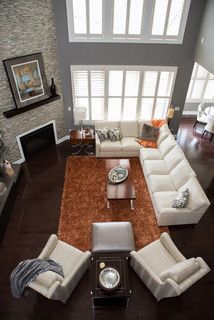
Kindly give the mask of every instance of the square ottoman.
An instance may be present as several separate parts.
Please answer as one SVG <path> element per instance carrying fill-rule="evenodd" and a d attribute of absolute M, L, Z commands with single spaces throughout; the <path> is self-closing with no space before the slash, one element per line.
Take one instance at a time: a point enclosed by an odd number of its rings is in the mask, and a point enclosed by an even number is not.
<path fill-rule="evenodd" d="M 91 247 L 93 253 L 102 253 L 125 252 L 129 253 L 130 251 L 135 250 L 135 246 L 132 226 L 130 222 L 103 222 L 99 223 L 93 223 L 92 226 L 92 249 Z"/>

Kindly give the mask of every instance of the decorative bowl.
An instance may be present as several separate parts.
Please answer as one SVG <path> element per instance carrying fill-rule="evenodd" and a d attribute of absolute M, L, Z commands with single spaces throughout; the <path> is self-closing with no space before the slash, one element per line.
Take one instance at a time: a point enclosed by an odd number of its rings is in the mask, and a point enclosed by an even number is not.
<path fill-rule="evenodd" d="M 128 169 L 126 167 L 119 165 L 121 166 L 117 166 L 113 168 L 112 168 L 108 174 L 108 178 L 111 183 L 115 184 L 123 182 L 128 176 Z"/>
<path fill-rule="evenodd" d="M 120 277 L 119 273 L 116 269 L 108 267 L 108 268 L 103 269 L 100 273 L 99 277 L 99 281 L 100 285 L 104 290 L 108 291 L 112 291 L 116 289 L 119 286 L 120 282 Z"/>

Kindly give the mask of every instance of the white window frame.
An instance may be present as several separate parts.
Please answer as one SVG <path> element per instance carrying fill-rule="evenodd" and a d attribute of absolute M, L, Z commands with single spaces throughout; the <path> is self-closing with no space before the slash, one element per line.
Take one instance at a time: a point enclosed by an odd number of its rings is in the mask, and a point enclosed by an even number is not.
<path fill-rule="evenodd" d="M 204 68 L 207 72 L 207 74 L 205 77 L 201 77 L 197 76 L 198 70 L 200 66 L 196 61 L 193 70 L 193 71 L 189 85 L 188 92 L 190 92 L 189 96 L 191 97 L 189 99 L 187 95 L 186 102 L 187 103 L 196 103 L 205 102 L 210 103 L 214 102 L 214 98 L 210 99 L 208 99 L 204 98 L 204 96 L 207 86 L 209 80 L 213 80 L 213 78 L 211 78 L 212 73 L 209 72 Z M 191 98 L 193 90 L 196 80 L 204 80 L 204 83 L 200 98 Z"/>
<path fill-rule="evenodd" d="M 190 6 L 192 0 L 185 0 L 178 36 L 172 36 L 166 35 L 166 30 L 168 21 L 170 4 L 172 0 L 168 0 L 168 6 L 167 15 L 165 23 L 165 34 L 162 36 L 152 35 L 152 28 L 154 12 L 155 4 L 155 0 L 144 0 L 140 35 L 127 35 L 129 17 L 128 13 L 130 8 L 130 0 L 128 0 L 127 10 L 126 35 L 113 35 L 113 18 L 114 0 L 103 0 L 102 27 L 103 35 L 91 35 L 87 32 L 88 33 L 83 35 L 74 34 L 73 18 L 72 0 L 66 0 L 66 4 L 68 31 L 68 37 L 69 42 L 113 42 L 122 43 L 126 42 L 131 43 L 150 43 L 181 44 L 183 41 L 184 34 Z M 89 6 L 87 4 L 86 7 L 87 15 Z M 88 29 L 88 24 L 89 18 L 87 18 L 87 31 Z"/>
<path fill-rule="evenodd" d="M 104 108 L 105 120 L 107 120 L 108 108 L 108 99 L 112 97 L 113 98 L 117 98 L 117 97 L 122 99 L 121 116 L 121 121 L 124 107 L 123 103 L 125 98 L 137 98 L 136 120 L 141 120 L 140 116 L 141 110 L 141 98 L 154 98 L 152 113 L 152 119 L 154 115 L 156 100 L 159 98 L 165 98 L 169 99 L 168 107 L 170 106 L 175 83 L 176 79 L 177 71 L 178 68 L 175 66 L 128 66 L 120 65 L 112 66 L 114 65 L 109 66 L 105 65 L 71 65 L 70 68 L 71 79 L 72 93 L 72 104 L 74 109 L 75 105 L 75 91 L 73 77 L 73 71 L 77 71 L 79 70 L 83 71 L 105 70 L 105 79 L 104 102 Z M 128 96 L 124 94 L 125 81 L 123 81 L 123 86 L 122 95 L 118 96 L 108 96 L 108 82 L 109 72 L 110 70 L 129 71 L 140 71 L 139 85 L 138 90 L 138 95 L 133 97 L 134 96 Z M 155 95 L 151 96 L 143 96 L 142 94 L 143 80 L 143 76 L 145 71 L 158 71 L 158 77 L 156 85 Z M 174 72 L 174 75 L 172 83 L 171 91 L 169 96 L 159 96 L 157 91 L 159 85 L 160 75 L 160 71 L 165 71 Z M 90 81 L 88 81 L 88 85 L 89 111 L 89 120 L 82 121 L 86 124 L 94 124 L 95 120 L 91 120 L 91 104 L 90 85 Z M 86 96 L 78 96 L 78 98 L 86 98 Z M 78 123 L 76 122 L 73 124 L 78 125 Z M 90 79 L 90 72 L 88 77 Z M 94 95 L 93 98 L 97 98 Z M 125 72 L 122 76 L 124 77 Z"/>

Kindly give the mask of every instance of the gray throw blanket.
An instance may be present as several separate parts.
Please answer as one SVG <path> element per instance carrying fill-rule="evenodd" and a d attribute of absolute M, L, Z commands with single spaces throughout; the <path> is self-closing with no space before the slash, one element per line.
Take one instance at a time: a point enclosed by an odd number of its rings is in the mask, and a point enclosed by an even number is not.
<path fill-rule="evenodd" d="M 61 266 L 57 263 L 50 259 L 27 259 L 27 260 L 20 262 L 16 268 L 13 271 L 10 276 L 11 288 L 12 295 L 17 298 L 22 296 L 26 297 L 28 293 L 28 291 L 27 287 L 29 283 L 35 280 L 38 275 L 44 272 L 48 271 L 52 271 L 64 277 L 63 271 Z"/>

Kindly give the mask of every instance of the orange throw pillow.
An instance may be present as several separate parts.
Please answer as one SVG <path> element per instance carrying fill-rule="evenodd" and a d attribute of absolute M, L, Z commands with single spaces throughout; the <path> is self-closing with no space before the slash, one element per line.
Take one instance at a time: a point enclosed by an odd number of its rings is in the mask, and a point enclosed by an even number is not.
<path fill-rule="evenodd" d="M 159 128 L 164 124 L 168 123 L 167 122 L 166 120 L 162 119 L 157 119 L 155 120 L 151 120 L 152 127 L 153 126 Z"/>
<path fill-rule="evenodd" d="M 157 142 L 144 140 L 145 139 L 140 139 L 136 141 L 141 145 L 142 145 L 147 148 L 157 148 Z"/>

